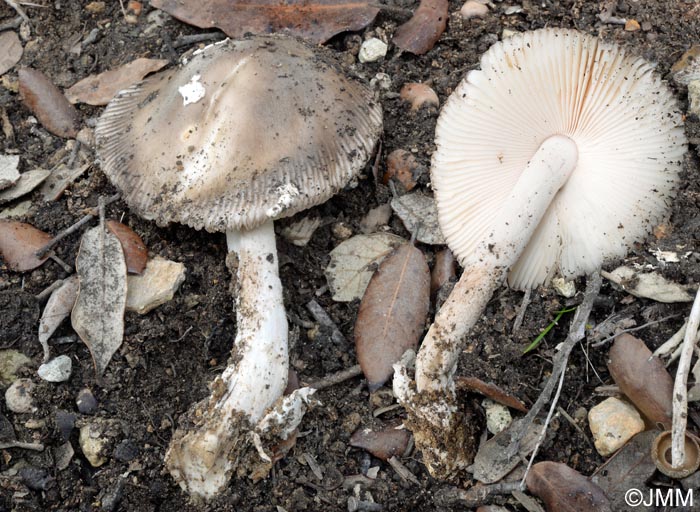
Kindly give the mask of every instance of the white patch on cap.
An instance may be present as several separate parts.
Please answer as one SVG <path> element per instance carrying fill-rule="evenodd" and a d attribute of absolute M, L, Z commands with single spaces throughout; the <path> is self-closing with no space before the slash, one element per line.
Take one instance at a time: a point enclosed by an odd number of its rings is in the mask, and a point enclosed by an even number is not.
<path fill-rule="evenodd" d="M 275 192 L 278 196 L 275 204 L 266 211 L 266 215 L 270 218 L 274 218 L 280 214 L 285 209 L 291 206 L 295 197 L 300 195 L 299 189 L 294 184 L 288 183 L 277 188 Z"/>
<path fill-rule="evenodd" d="M 178 88 L 179 93 L 183 96 L 183 106 L 186 106 L 191 103 L 195 103 L 202 99 L 205 95 L 206 91 L 204 87 L 200 81 L 201 75 L 197 74 L 191 78 L 190 82 Z"/>

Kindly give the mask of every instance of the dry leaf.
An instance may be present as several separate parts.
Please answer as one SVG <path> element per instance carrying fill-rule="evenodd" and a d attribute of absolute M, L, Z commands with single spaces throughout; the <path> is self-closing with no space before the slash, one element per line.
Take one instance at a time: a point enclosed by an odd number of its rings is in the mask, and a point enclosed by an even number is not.
<path fill-rule="evenodd" d="M 36 257 L 35 252 L 51 240 L 51 236 L 44 232 L 39 230 L 28 224 L 20 222 L 7 220 L 0 220 L 0 254 L 9 268 L 14 271 L 22 272 L 34 269 L 44 263 L 48 257 L 40 258 Z"/>
<path fill-rule="evenodd" d="M 407 230 L 420 242 L 432 245 L 443 245 L 446 243 L 439 225 L 436 203 L 433 197 L 421 192 L 414 192 L 403 196 L 395 197 L 391 202 L 391 206 L 395 212 L 402 220 Z"/>
<path fill-rule="evenodd" d="M 338 245 L 330 254 L 330 262 L 325 271 L 325 275 L 334 300 L 340 302 L 348 302 L 362 297 L 371 278 L 378 265 L 392 250 L 406 242 L 405 240 L 395 235 L 384 233 L 376 233 L 368 235 L 356 235 Z"/>
<path fill-rule="evenodd" d="M 612 512 L 610 501 L 601 488 L 573 469 L 562 463 L 547 461 L 533 465 L 525 480 L 529 491 L 542 499 L 548 511 L 553 512 Z"/>
<path fill-rule="evenodd" d="M 374 391 L 383 385 L 393 374 L 393 364 L 398 361 L 407 349 L 417 349 L 418 343 L 424 329 L 430 302 L 430 273 L 423 253 L 411 244 L 404 244 L 384 260 L 370 281 L 360 304 L 354 331 L 357 356 L 363 372 L 368 381 L 370 392 Z"/>
<path fill-rule="evenodd" d="M 19 92 L 23 102 L 34 114 L 42 125 L 50 132 L 60 137 L 72 138 L 76 136 L 80 117 L 78 113 L 61 92 L 42 72 L 29 68 L 23 68 L 18 71 L 19 83 Z"/>
<path fill-rule="evenodd" d="M 76 270 L 80 280 L 79 293 L 72 311 L 71 320 L 74 329 L 91 351 L 97 375 L 101 376 L 115 352 L 122 345 L 127 288 L 126 283 L 127 273 L 123 250 L 118 238 L 101 226 L 85 231 L 76 260 Z"/>
<path fill-rule="evenodd" d="M 18 63 L 22 56 L 23 50 L 21 43 L 17 34 L 13 31 L 6 31 L 1 33 L 0 34 L 0 75 L 2 75 L 8 71 Z"/>
<path fill-rule="evenodd" d="M 625 266 L 621 266 L 610 272 L 601 271 L 602 276 L 620 286 L 626 292 L 637 297 L 646 298 L 665 303 L 686 302 L 691 302 L 694 298 L 694 293 L 690 294 L 687 287 L 669 281 L 659 274 L 654 272 L 640 272 L 630 267 Z"/>
<path fill-rule="evenodd" d="M 20 157 L 16 155 L 0 155 L 0 190 L 4 189 L 13 185 L 19 180 L 20 176 L 18 169 Z"/>
<path fill-rule="evenodd" d="M 625 333 L 617 336 L 614 343 L 609 352 L 608 369 L 615 382 L 632 403 L 648 418 L 655 423 L 662 423 L 666 428 L 670 428 L 672 419 L 672 401 L 674 382 L 661 360 L 652 354 L 643 341 L 629 334 Z"/>
<path fill-rule="evenodd" d="M 610 500 L 613 510 L 628 510 L 628 506 L 625 501 L 626 493 L 631 489 L 638 489 L 647 497 L 650 488 L 645 484 L 657 470 L 651 456 L 651 447 L 658 431 L 646 431 L 635 436 L 600 467 L 596 471 L 591 477 L 591 481 L 600 487 L 606 494 Z M 658 509 L 654 506 L 648 506 L 641 503 L 633 510 L 643 512 L 653 512 Z"/>
<path fill-rule="evenodd" d="M 47 362 L 50 356 L 49 351 L 48 341 L 52 335 L 65 318 L 69 316 L 74 306 L 78 292 L 78 276 L 74 274 L 63 281 L 59 287 L 52 292 L 47 302 L 41 317 L 39 327 L 38 338 L 44 350 L 44 357 L 43 362 Z"/>
<path fill-rule="evenodd" d="M 68 186 L 84 173 L 91 165 L 88 163 L 80 167 L 72 168 L 68 168 L 65 164 L 61 164 L 56 168 L 52 170 L 50 175 L 45 180 L 42 184 L 39 190 L 43 197 L 44 201 L 54 201 L 59 199 Z"/>
<path fill-rule="evenodd" d="M 448 0 L 422 0 L 411 19 L 396 30 L 392 42 L 401 49 L 417 55 L 425 54 L 431 49 L 445 30 L 448 16 Z"/>
<path fill-rule="evenodd" d="M 361 30 L 374 20 L 380 10 L 367 1 L 329 0 L 289 0 L 282 2 L 275 0 L 201 0 L 197 2 L 184 2 L 180 0 L 152 0 L 150 5 L 165 11 L 184 22 L 203 28 L 218 27 L 232 38 L 239 38 L 248 32 L 262 34 L 284 31 L 289 34 L 303 38 L 315 43 L 323 43 L 340 32 Z"/>
<path fill-rule="evenodd" d="M 449 248 L 444 249 L 436 254 L 431 275 L 431 296 L 434 296 L 442 287 L 456 276 L 456 266 L 454 256 Z"/>
<path fill-rule="evenodd" d="M 158 59 L 139 58 L 133 61 L 114 69 L 95 75 L 91 75 L 81 80 L 65 91 L 66 98 L 72 103 L 84 103 L 92 105 L 106 105 L 118 92 L 131 86 L 143 79 L 148 74 L 159 70 L 168 64 L 168 60 Z"/>
<path fill-rule="evenodd" d="M 46 179 L 50 175 L 50 171 L 38 169 L 25 172 L 21 174 L 18 182 L 13 187 L 0 191 L 0 204 L 4 204 L 20 197 L 32 191 Z"/>
<path fill-rule="evenodd" d="M 506 406 L 522 412 L 527 413 L 528 409 L 518 398 L 504 391 L 496 385 L 491 383 L 487 383 L 475 377 L 455 377 L 455 384 L 458 388 L 465 389 L 476 392 L 494 401 Z"/>
<path fill-rule="evenodd" d="M 124 252 L 128 273 L 141 275 L 146 267 L 148 257 L 148 251 L 140 236 L 129 227 L 124 224 L 114 220 L 107 220 L 106 227 L 118 238 Z"/>
<path fill-rule="evenodd" d="M 410 432 L 405 429 L 390 427 L 382 430 L 373 430 L 369 428 L 360 428 L 352 435 L 349 442 L 350 446 L 364 449 L 376 457 L 382 460 L 387 460 L 393 456 L 402 456 L 406 449 L 411 436 Z"/>

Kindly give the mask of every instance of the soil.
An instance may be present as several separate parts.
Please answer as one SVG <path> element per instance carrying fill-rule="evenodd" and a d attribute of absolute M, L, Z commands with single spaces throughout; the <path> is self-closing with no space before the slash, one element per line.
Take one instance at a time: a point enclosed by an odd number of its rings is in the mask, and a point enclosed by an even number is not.
<path fill-rule="evenodd" d="M 53 385 L 35 376 L 43 354 L 37 338 L 37 319 L 42 306 L 34 296 L 66 273 L 52 261 L 23 275 L 0 268 L 0 345 L 22 351 L 33 363 L 19 374 L 36 382 L 36 412 L 16 415 L 0 404 L 0 412 L 11 424 L 19 440 L 43 443 L 45 451 L 0 450 L 0 511 L 92 510 L 151 511 L 297 511 L 346 510 L 353 491 L 340 484 L 343 479 L 379 465 L 379 475 L 367 490 L 384 511 L 449 510 L 434 503 L 434 494 L 449 485 L 429 477 L 416 451 L 401 459 L 419 483 L 404 482 L 389 464 L 348 445 L 351 434 L 360 427 L 382 427 L 402 418 L 401 408 L 373 417 L 373 409 L 392 402 L 387 389 L 372 398 L 358 377 L 317 393 L 322 404 L 306 414 L 296 446 L 265 481 L 234 480 L 220 497 L 207 504 L 191 502 L 163 468 L 164 453 L 180 416 L 208 393 L 207 385 L 224 367 L 236 332 L 223 235 L 196 231 L 179 225 L 159 227 L 132 214 L 122 201 L 107 206 L 107 217 L 121 220 L 139 233 L 152 254 L 184 263 L 188 274 L 174 299 L 146 315 L 127 313 L 124 341 L 100 383 L 96 380 L 89 351 L 65 321 L 52 340 L 52 354 L 67 354 L 74 363 L 70 381 Z M 617 42 L 656 64 L 664 77 L 686 49 L 700 42 L 700 8 L 691 1 L 619 0 L 615 14 L 638 20 L 643 29 L 633 32 L 599 21 L 599 1 L 522 1 L 522 12 L 504 15 L 507 4 L 495 1 L 487 17 L 464 22 L 453 13 L 446 31 L 427 55 L 400 54 L 393 46 L 380 62 L 359 64 L 355 57 L 360 37 L 389 37 L 419 2 L 398 0 L 363 32 L 336 36 L 326 45 L 367 80 L 382 72 L 391 79 L 391 88 L 382 92 L 385 126 L 378 172 L 383 172 L 384 156 L 396 149 L 410 150 L 423 168 L 418 187 L 426 188 L 438 109 L 429 107 L 412 113 L 397 93 L 406 82 L 429 82 L 443 102 L 469 69 L 477 68 L 479 56 L 507 30 L 523 31 L 544 27 L 570 27 Z M 104 12 L 90 13 L 85 2 L 55 0 L 44 7 L 26 6 L 33 26 L 20 64 L 41 70 L 62 89 L 92 73 L 103 72 L 142 56 L 172 60 L 197 45 L 176 46 L 179 37 L 205 32 L 170 18 L 160 27 L 147 16 L 154 10 L 146 4 L 136 23 L 126 23 L 118 2 L 107 2 Z M 356 233 L 366 212 L 391 198 L 390 188 L 374 181 L 369 164 L 362 180 L 312 211 L 325 221 L 305 247 L 297 247 L 278 237 L 285 302 L 291 321 L 291 364 L 305 383 L 357 364 L 353 345 L 334 345 L 327 331 L 305 328 L 312 319 L 304 304 L 315 298 L 351 342 L 359 302 L 335 303 L 327 291 L 324 273 L 332 249 L 339 243 L 332 226 L 342 222 Z M 473 350 L 463 356 L 458 373 L 494 382 L 529 405 L 536 400 L 550 371 L 555 346 L 565 338 L 571 316 L 566 314 L 535 352 L 523 357 L 522 350 L 555 316 L 558 310 L 581 299 L 566 300 L 544 286 L 533 293 L 520 331 L 511 331 L 523 294 L 504 288 L 495 294 L 471 338 Z M 685 125 L 691 144 L 679 190 L 665 228 L 630 250 L 629 261 L 656 265 L 664 276 L 683 285 L 700 283 L 698 240 L 700 236 L 700 188 L 697 155 L 700 120 L 688 115 Z M 602 400 L 595 387 L 612 382 L 606 367 L 607 347 L 573 351 L 559 404 L 576 422 L 576 426 L 558 414 L 537 460 L 561 461 L 588 476 L 604 462 L 592 446 L 584 412 Z M 68 152 L 65 141 L 48 133 L 33 121 L 15 91 L 17 67 L 4 75 L 0 101 L 15 132 L 14 138 L 0 137 L 0 152 L 21 155 L 21 171 L 49 167 Z M 74 223 L 102 197 L 116 193 L 97 165 L 92 165 L 58 200 L 44 203 L 35 192 L 31 209 L 19 219 L 54 234 Z M 589 323 L 594 324 L 625 307 L 639 325 L 673 314 L 679 315 L 636 332 L 653 350 L 681 326 L 689 305 L 669 305 L 633 298 L 605 282 Z M 106 463 L 95 469 L 80 452 L 77 429 L 64 428 L 72 417 L 78 423 L 108 423 Z M 65 262 L 75 261 L 81 232 L 66 237 L 55 249 Z M 98 402 L 93 414 L 79 414 L 75 402 L 80 389 L 90 388 Z M 77 453 L 65 469 L 57 470 L 55 453 L 66 435 Z M 678 263 L 661 265 L 649 251 L 658 248 L 688 255 Z M 98 38 L 76 55 L 70 48 L 97 27 Z M 102 108 L 78 105 L 84 123 L 91 125 Z M 323 480 L 316 479 L 304 455 L 311 455 L 324 470 Z M 399 218 L 390 219 L 390 232 L 410 239 Z M 0 24 L 15 18 L 14 12 L 0 1 Z M 687 110 L 687 89 L 672 84 L 683 108 Z M 496 498 L 510 510 L 524 510 L 511 497 Z M 420 245 L 430 262 L 440 247 Z M 306 214 L 278 222 L 277 231 Z M 450 1 L 449 13 L 459 12 L 461 1 Z M 698 417 L 698 406 L 691 406 L 691 420 Z"/>

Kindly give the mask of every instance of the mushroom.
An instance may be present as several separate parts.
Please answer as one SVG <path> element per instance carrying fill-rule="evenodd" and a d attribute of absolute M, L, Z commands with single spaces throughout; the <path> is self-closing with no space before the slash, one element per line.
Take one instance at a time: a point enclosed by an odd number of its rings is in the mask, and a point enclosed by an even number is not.
<path fill-rule="evenodd" d="M 438 120 L 431 172 L 441 227 L 449 246 L 464 269 L 460 280 L 436 316 L 416 359 L 415 389 L 403 366 L 397 365 L 393 389 L 409 413 L 409 421 L 430 472 L 447 478 L 470 463 L 460 425 L 453 375 L 466 337 L 492 295 L 507 277 L 511 286 L 518 289 L 534 288 L 557 274 L 570 278 L 598 270 L 606 260 L 625 255 L 630 244 L 644 237 L 662 217 L 673 196 L 686 145 L 681 115 L 672 93 L 654 72 L 652 65 L 616 46 L 573 30 L 545 29 L 517 35 L 493 45 L 481 58 L 481 69 L 470 72 L 445 103 Z"/>
<path fill-rule="evenodd" d="M 284 217 L 324 202 L 356 176 L 369 158 L 382 127 L 381 108 L 367 87 L 344 76 L 326 57 L 293 39 L 261 36 L 238 41 L 227 40 L 198 51 L 179 68 L 162 72 L 121 93 L 108 105 L 95 130 L 102 168 L 134 212 L 161 225 L 176 221 L 201 230 L 226 232 L 229 253 L 237 256 L 236 340 L 228 368 L 211 384 L 212 395 L 192 408 L 189 415 L 195 427 L 176 431 L 166 456 L 166 466 L 184 490 L 209 499 L 226 486 L 238 459 L 248 452 L 253 440 L 263 462 L 272 462 L 263 445 L 277 436 L 283 440 L 296 428 L 311 390 L 303 387 L 281 400 L 288 376 L 288 330 L 278 266 L 273 219 Z"/>

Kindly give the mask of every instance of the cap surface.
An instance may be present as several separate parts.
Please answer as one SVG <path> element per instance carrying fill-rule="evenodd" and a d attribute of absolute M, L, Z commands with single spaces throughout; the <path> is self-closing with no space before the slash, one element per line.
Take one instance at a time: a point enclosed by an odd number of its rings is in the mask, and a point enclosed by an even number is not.
<path fill-rule="evenodd" d="M 431 173 L 442 231 L 457 258 L 463 261 L 484 236 L 532 156 L 547 138 L 560 133 L 574 140 L 580 157 L 571 177 L 558 192 L 517 263 L 511 269 L 508 282 L 517 289 L 537 286 L 557 273 L 569 278 L 598 269 L 606 258 L 624 255 L 631 243 L 645 235 L 662 216 L 671 199 L 686 148 L 681 113 L 671 92 L 645 60 L 627 54 L 626 50 L 573 30 L 544 29 L 519 34 L 493 45 L 481 58 L 481 69 L 470 72 L 447 101 L 438 120 Z"/>
<path fill-rule="evenodd" d="M 103 170 L 137 214 L 160 223 L 178 222 L 212 231 L 253 228 L 267 220 L 287 216 L 327 200 L 357 174 L 369 158 L 382 127 L 382 110 L 367 87 L 344 76 L 334 65 L 302 43 L 290 38 L 260 36 L 238 41 L 227 40 L 198 51 L 185 65 L 156 75 L 119 94 L 105 110 L 96 127 L 96 143 Z"/>

